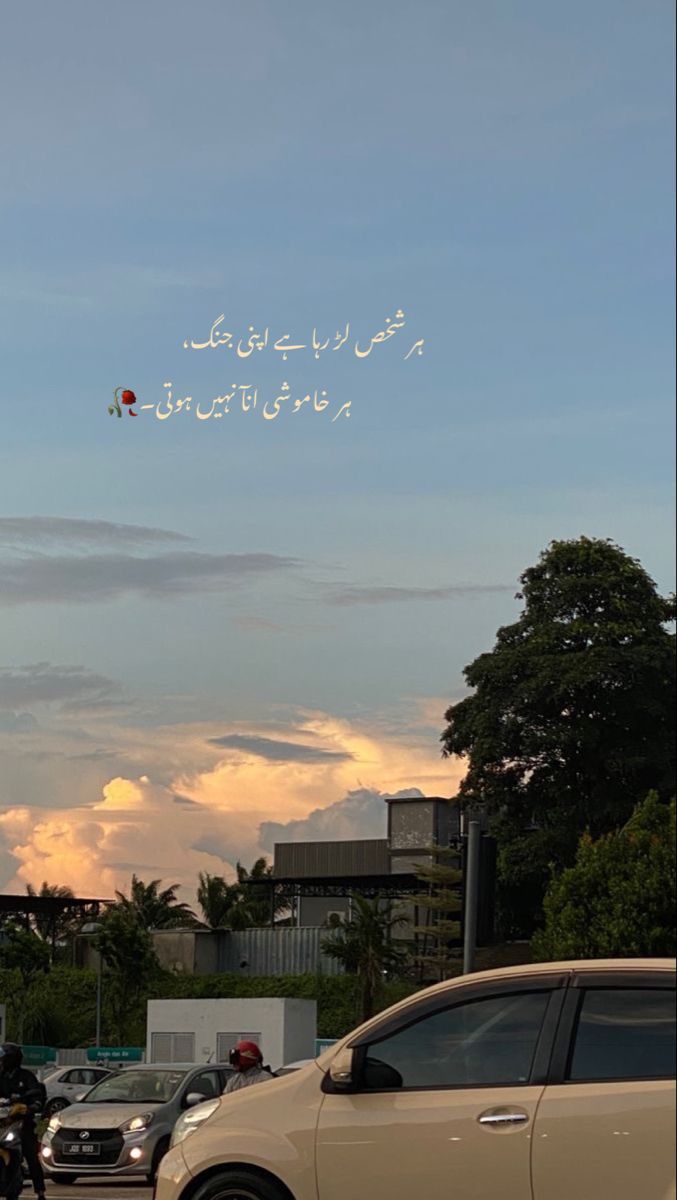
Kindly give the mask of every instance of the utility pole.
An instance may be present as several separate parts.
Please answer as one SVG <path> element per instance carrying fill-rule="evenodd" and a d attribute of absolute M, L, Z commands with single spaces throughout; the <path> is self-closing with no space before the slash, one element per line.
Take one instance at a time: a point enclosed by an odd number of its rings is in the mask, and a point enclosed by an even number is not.
<path fill-rule="evenodd" d="M 468 834 L 466 860 L 464 927 L 463 973 L 468 974 L 474 970 L 474 966 L 477 936 L 479 896 L 479 874 L 481 826 L 479 821 L 471 820 L 468 824 Z"/>

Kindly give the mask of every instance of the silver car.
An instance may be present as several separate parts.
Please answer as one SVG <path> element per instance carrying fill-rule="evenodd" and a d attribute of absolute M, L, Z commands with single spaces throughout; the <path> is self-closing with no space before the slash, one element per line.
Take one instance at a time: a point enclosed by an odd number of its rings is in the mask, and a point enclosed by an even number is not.
<path fill-rule="evenodd" d="M 154 1180 L 160 1161 L 168 1148 L 174 1124 L 185 1110 L 221 1094 L 233 1069 L 226 1065 L 147 1064 L 123 1069 L 109 1075 L 88 1092 L 83 1100 L 52 1116 L 42 1140 L 41 1159 L 49 1178 L 65 1184 L 85 1175 L 145 1176 L 150 1183 Z"/>

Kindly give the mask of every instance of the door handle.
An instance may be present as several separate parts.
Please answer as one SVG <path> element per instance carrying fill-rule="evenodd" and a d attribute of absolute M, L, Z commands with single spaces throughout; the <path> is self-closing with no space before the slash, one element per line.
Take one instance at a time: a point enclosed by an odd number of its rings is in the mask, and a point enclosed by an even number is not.
<path fill-rule="evenodd" d="M 479 1123 L 491 1127 L 497 1127 L 516 1126 L 524 1124 L 529 1120 L 528 1113 L 521 1111 L 514 1111 L 510 1112 L 487 1112 L 481 1115 L 478 1119 Z"/>

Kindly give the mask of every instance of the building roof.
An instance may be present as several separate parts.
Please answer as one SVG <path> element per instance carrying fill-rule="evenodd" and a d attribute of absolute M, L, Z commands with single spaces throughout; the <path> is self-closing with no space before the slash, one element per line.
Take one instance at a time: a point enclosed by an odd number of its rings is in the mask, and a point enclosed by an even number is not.
<path fill-rule="evenodd" d="M 273 878 L 285 880 L 330 877 L 384 876 L 390 874 L 390 864 L 387 838 L 316 842 L 275 843 Z"/>
<path fill-rule="evenodd" d="M 387 796 L 383 798 L 387 804 L 396 803 L 410 803 L 437 802 L 446 804 L 458 802 L 459 797 L 447 797 L 420 795 L 415 795 L 411 796 Z"/>

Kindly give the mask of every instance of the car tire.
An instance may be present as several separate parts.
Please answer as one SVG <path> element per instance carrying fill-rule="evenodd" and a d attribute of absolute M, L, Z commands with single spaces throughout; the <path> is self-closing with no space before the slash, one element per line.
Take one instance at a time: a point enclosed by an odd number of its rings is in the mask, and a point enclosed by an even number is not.
<path fill-rule="evenodd" d="M 47 1102 L 43 1111 L 43 1118 L 48 1119 L 57 1113 L 69 1107 L 69 1101 L 61 1097 L 57 1097 Z"/>
<path fill-rule="evenodd" d="M 221 1173 L 208 1179 L 193 1194 L 192 1200 L 288 1200 L 288 1193 L 282 1191 L 274 1182 L 260 1176 L 256 1173 L 242 1168 L 230 1171 L 226 1169 Z"/>
<path fill-rule="evenodd" d="M 153 1156 L 151 1168 L 146 1177 L 148 1184 L 152 1186 L 155 1184 L 160 1163 L 162 1159 L 169 1149 L 170 1142 L 170 1138 L 165 1138 L 158 1143 Z"/>

